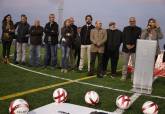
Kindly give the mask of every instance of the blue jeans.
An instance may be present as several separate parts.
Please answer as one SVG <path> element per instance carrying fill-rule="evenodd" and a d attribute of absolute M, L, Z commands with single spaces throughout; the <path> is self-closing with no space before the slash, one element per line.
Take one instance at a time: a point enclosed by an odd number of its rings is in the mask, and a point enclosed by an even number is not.
<path fill-rule="evenodd" d="M 40 47 L 42 46 L 38 45 L 34 46 L 36 45 L 30 45 L 30 65 L 35 66 L 41 65 L 40 64 Z"/>
<path fill-rule="evenodd" d="M 68 61 L 70 50 L 71 49 L 67 46 L 62 46 L 64 45 L 61 46 L 62 52 L 62 60 L 61 65 L 62 69 L 68 69 L 68 63 L 69 65 Z"/>
<path fill-rule="evenodd" d="M 45 66 L 52 64 L 50 65 L 54 67 L 57 65 L 57 51 L 58 45 L 56 44 L 57 45 L 45 44 Z"/>

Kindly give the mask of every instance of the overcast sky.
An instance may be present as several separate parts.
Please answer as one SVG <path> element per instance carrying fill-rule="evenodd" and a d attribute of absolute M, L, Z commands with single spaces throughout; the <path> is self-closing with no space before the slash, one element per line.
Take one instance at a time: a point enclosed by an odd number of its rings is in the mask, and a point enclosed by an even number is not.
<path fill-rule="evenodd" d="M 79 26 L 83 25 L 84 23 L 84 17 L 86 14 L 90 14 L 93 16 L 94 20 L 101 20 L 103 23 L 104 28 L 107 28 L 110 21 L 116 21 L 118 28 L 122 30 L 124 26 L 128 25 L 128 18 L 131 16 L 135 16 L 137 19 L 137 25 L 143 28 L 146 26 L 147 22 L 148 19 L 152 17 L 157 19 L 158 20 L 165 35 L 165 0 L 64 0 L 64 19 L 69 18 L 67 17 L 73 16 L 75 19 L 75 23 Z M 19 21 L 19 18 L 21 14 L 26 14 L 28 17 L 29 22 L 31 25 L 36 18 L 41 20 L 41 24 L 44 25 L 48 20 L 48 14 L 51 13 L 55 13 L 58 17 L 58 7 L 62 0 L 0 0 L 0 21 L 2 21 L 3 17 L 8 13 L 12 15 L 14 22 Z M 162 42 L 161 40 L 161 45 L 165 43 L 164 39 Z M 0 31 L 1 33 L 1 28 Z"/>

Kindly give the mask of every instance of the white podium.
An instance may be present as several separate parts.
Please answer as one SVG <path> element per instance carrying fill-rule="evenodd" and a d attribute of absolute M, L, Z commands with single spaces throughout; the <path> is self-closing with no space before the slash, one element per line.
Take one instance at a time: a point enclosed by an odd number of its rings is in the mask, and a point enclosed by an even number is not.
<path fill-rule="evenodd" d="M 137 42 L 136 56 L 135 65 L 134 74 L 133 83 L 133 87 L 132 91 L 135 92 L 140 93 L 151 94 L 152 90 L 153 77 L 153 73 L 155 60 L 155 56 L 157 44 L 157 42 L 152 40 L 143 40 L 139 39 Z"/>
<path fill-rule="evenodd" d="M 28 113 L 29 114 L 93 114 L 91 113 L 96 111 L 100 113 L 97 114 L 115 114 L 117 113 L 113 113 L 100 110 L 90 108 L 76 105 L 67 103 L 55 104 L 57 103 L 53 103 L 46 105 L 39 108 L 33 110 Z"/>

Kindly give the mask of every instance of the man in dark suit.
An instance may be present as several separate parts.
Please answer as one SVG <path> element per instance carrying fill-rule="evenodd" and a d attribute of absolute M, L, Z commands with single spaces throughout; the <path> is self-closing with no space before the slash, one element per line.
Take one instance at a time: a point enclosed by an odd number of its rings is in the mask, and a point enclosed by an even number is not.
<path fill-rule="evenodd" d="M 103 71 L 105 76 L 106 74 L 106 72 L 109 59 L 111 59 L 111 77 L 115 76 L 116 74 L 117 67 L 119 56 L 119 50 L 122 40 L 122 32 L 116 28 L 116 23 L 114 22 L 110 22 L 109 27 L 111 28 L 107 29 L 107 40 L 105 44 L 105 48 L 103 56 Z"/>

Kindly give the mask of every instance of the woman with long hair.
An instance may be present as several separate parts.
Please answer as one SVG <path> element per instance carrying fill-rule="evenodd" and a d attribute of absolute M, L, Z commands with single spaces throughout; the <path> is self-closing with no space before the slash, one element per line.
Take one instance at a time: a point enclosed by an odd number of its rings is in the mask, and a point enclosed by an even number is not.
<path fill-rule="evenodd" d="M 143 30 L 141 37 L 141 39 L 152 40 L 153 40 L 157 41 L 157 49 L 155 57 L 155 62 L 157 59 L 158 54 L 160 54 L 159 39 L 162 39 L 163 37 L 163 32 L 162 34 L 161 29 L 157 21 L 155 20 L 157 19 L 151 18 L 148 20 L 148 23 L 146 29 Z"/>
<path fill-rule="evenodd" d="M 62 57 L 61 68 L 62 66 L 61 72 L 67 73 L 68 69 L 68 61 L 70 50 L 73 40 L 73 29 L 71 28 L 71 24 L 69 19 L 68 19 L 64 21 L 64 25 L 61 30 L 61 36 L 62 36 L 60 40 L 62 51 Z"/>
<path fill-rule="evenodd" d="M 2 52 L 3 58 L 2 62 L 8 64 L 9 62 L 10 49 L 11 45 L 14 35 L 14 26 L 11 15 L 9 14 L 5 16 L 2 22 L 2 44 L 3 48 Z"/>

